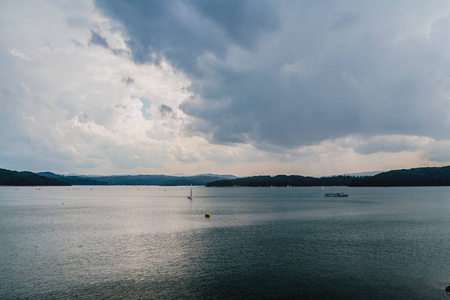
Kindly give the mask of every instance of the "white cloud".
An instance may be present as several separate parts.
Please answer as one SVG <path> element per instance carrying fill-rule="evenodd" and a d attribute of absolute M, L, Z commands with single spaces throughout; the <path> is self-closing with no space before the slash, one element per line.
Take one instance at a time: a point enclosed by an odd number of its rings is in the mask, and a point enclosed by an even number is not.
<path fill-rule="evenodd" d="M 10 54 L 12 55 L 28 61 L 31 61 L 31 58 L 25 54 L 19 52 L 17 49 L 13 48 L 12 49 L 8 49 Z"/>
<path fill-rule="evenodd" d="M 166 149 L 173 139 L 179 138 L 183 120 L 187 117 L 178 109 L 179 104 L 190 95 L 186 88 L 190 81 L 166 64 L 160 66 L 135 64 L 125 55 L 119 55 L 113 50 L 124 49 L 125 43 L 117 30 L 113 31 L 115 25 L 98 15 L 92 6 L 87 5 L 84 12 L 92 22 L 82 21 L 82 26 L 73 19 L 69 24 L 65 22 L 66 13 L 50 2 L 42 2 L 38 10 L 31 2 L 20 8 L 20 13 L 27 16 L 28 26 L 20 25 L 13 35 L 7 31 L 8 43 L 20 42 L 23 53 L 11 47 L 8 54 L 26 60 L 22 62 L 12 62 L 1 74 L 12 73 L 11 81 L 1 84 L 2 127 L 8 129 L 2 132 L 2 162 L 7 164 L 6 157 L 15 157 L 10 166 L 16 169 L 36 169 L 56 168 L 70 171 L 87 166 L 112 171 L 123 169 L 129 170 L 138 166 L 163 167 L 171 158 Z M 99 29 L 108 42 L 109 48 L 89 46 L 90 32 L 92 27 Z M 161 105 L 171 106 L 177 119 L 167 120 L 158 110 Z M 150 100 L 148 111 L 152 118 L 143 118 L 141 97 Z M 25 157 L 48 156 L 44 160 L 31 166 Z M 51 21 L 41 19 L 47 9 L 55 13 Z M 133 78 L 134 84 L 130 85 L 123 82 L 123 78 Z M 41 24 L 36 29 L 33 23 L 43 21 L 47 26 Z M 41 44 L 44 39 L 53 47 Z M 70 27 L 72 23 L 78 23 L 76 27 Z M 23 36 L 32 38 L 24 41 Z M 57 162 L 49 163 L 53 159 Z"/>

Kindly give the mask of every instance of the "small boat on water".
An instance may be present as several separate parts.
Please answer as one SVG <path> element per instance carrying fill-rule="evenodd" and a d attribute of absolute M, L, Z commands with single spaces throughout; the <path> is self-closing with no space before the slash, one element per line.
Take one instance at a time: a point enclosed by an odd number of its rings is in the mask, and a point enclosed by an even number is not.
<path fill-rule="evenodd" d="M 188 199 L 192 200 L 192 186 L 191 184 L 190 191 L 190 196 L 189 194 Z"/>
<path fill-rule="evenodd" d="M 328 193 L 323 196 L 325 197 L 348 197 L 348 194 L 340 193 Z"/>

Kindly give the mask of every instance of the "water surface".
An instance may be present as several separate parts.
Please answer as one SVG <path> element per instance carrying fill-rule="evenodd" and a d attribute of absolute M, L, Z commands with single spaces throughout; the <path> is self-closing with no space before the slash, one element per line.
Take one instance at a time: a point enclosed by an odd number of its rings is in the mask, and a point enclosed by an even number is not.
<path fill-rule="evenodd" d="M 194 187 L 194 200 L 188 200 L 189 187 L 163 187 L 127 186 L 95 187 L 78 186 L 74 187 L 0 187 L 0 299 L 283 299 L 449 299 L 444 290 L 450 279 L 450 187 L 392 188 L 328 188 L 323 192 L 318 188 L 212 188 Z M 349 198 L 324 198 L 325 192 L 342 192 L 349 193 Z M 211 218 L 204 218 L 204 212 L 210 212 Z"/>

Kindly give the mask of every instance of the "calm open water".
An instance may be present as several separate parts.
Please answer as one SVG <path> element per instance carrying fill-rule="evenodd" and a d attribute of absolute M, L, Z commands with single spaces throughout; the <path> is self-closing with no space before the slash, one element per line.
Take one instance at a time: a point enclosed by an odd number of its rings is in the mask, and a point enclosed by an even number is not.
<path fill-rule="evenodd" d="M 324 192 L 317 188 L 214 188 L 194 187 L 194 200 L 188 200 L 189 187 L 133 187 L 127 186 L 97 187 L 76 186 L 72 187 L 0 187 L 0 299 L 449 299 L 444 290 L 450 279 L 450 187 L 388 188 L 326 188 Z M 323 198 L 325 192 L 342 192 L 349 193 L 349 198 Z M 212 214 L 209 219 L 204 217 L 205 212 Z"/>

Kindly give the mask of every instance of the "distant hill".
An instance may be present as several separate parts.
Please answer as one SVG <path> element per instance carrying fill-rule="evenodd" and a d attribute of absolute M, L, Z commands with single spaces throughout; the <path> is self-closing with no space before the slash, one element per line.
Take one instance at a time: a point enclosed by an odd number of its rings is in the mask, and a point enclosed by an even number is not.
<path fill-rule="evenodd" d="M 69 182 L 65 182 L 58 179 L 45 177 L 34 173 L 25 171 L 23 172 L 13 171 L 4 169 L 0 169 L 0 185 L 15 186 L 70 186 Z"/>
<path fill-rule="evenodd" d="M 207 187 L 218 187 L 241 186 L 260 187 L 275 186 L 279 187 L 292 186 L 333 186 L 337 185 L 341 186 L 346 185 L 355 177 L 347 176 L 335 176 L 318 178 L 312 177 L 308 177 L 296 175 L 278 175 L 276 176 L 257 176 L 241 178 L 238 178 L 230 180 L 221 180 L 207 183 Z"/>
<path fill-rule="evenodd" d="M 344 186 L 361 187 L 365 186 L 369 187 L 400 186 L 450 186 L 450 166 L 444 167 L 430 167 L 388 171 L 371 176 L 352 176 L 344 175 L 318 178 L 293 175 L 289 176 L 285 175 L 269 176 L 256 176 L 243 178 L 239 178 L 231 180 L 222 180 L 208 183 L 207 186 L 211 187 L 244 186 L 258 187 L 271 186 Z"/>
<path fill-rule="evenodd" d="M 377 175 L 378 174 L 383 172 L 381 171 L 372 171 L 370 172 L 362 172 L 356 173 L 342 174 L 345 176 L 360 177 L 364 177 Z"/>
<path fill-rule="evenodd" d="M 228 179 L 230 180 L 238 178 L 237 176 L 231 175 L 220 175 L 209 173 L 207 174 L 198 174 L 194 176 L 197 177 L 205 177 L 214 178 Z"/>
<path fill-rule="evenodd" d="M 378 174 L 373 176 L 361 178 L 354 178 L 348 185 L 353 187 L 364 186 L 370 187 L 405 186 L 450 186 L 450 166 L 445 167 L 429 167 L 408 169 L 394 170 Z"/>
<path fill-rule="evenodd" d="M 68 175 L 61 175 L 50 172 L 40 172 L 36 174 L 49 178 L 56 179 L 70 183 L 72 185 L 109 185 L 106 182 L 98 180 L 95 178 L 86 177 L 82 176 Z"/>
<path fill-rule="evenodd" d="M 208 174 L 192 176 L 182 176 L 184 177 L 161 175 L 123 175 L 101 176 L 80 176 L 82 175 L 75 176 L 71 175 L 71 176 L 60 175 L 49 172 L 43 172 L 38 174 L 49 178 L 53 178 L 63 180 L 73 185 L 146 185 L 169 186 L 194 185 L 206 185 L 208 182 L 220 180 L 226 178 L 236 178 L 231 175 L 224 175 L 224 176 L 212 174 Z"/>
<path fill-rule="evenodd" d="M 111 185 L 148 185 L 169 186 L 192 185 L 205 185 L 209 182 L 224 179 L 218 175 L 208 175 L 190 176 L 182 177 L 162 175 L 117 175 L 115 176 L 110 176 L 96 177 L 96 180 L 102 181 L 106 182 Z"/>

